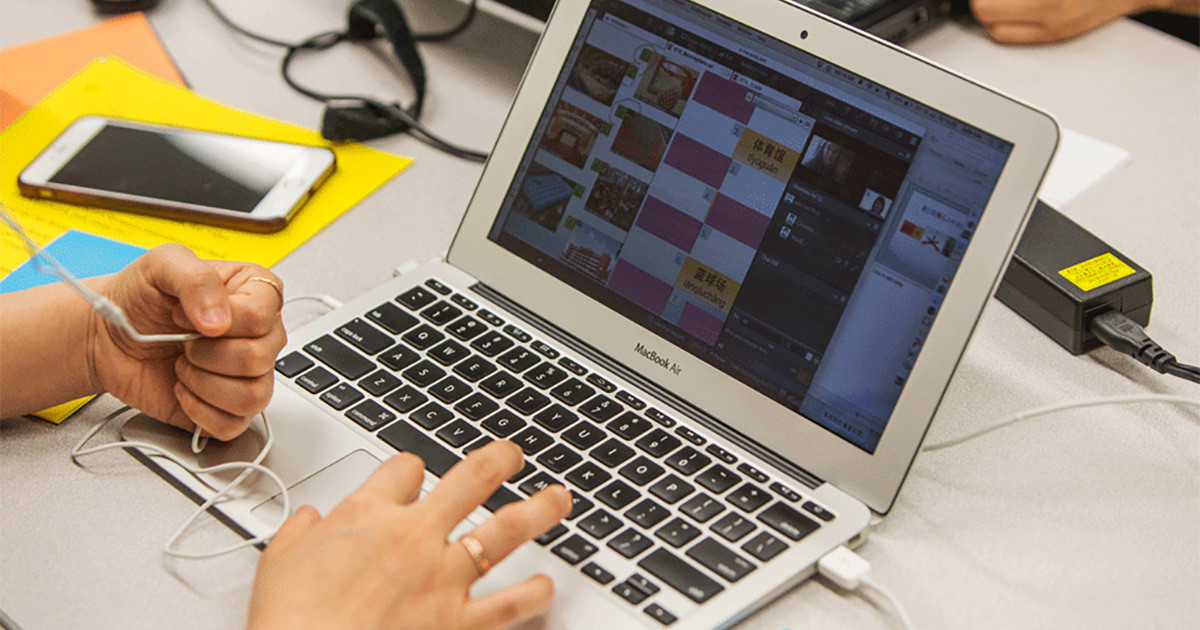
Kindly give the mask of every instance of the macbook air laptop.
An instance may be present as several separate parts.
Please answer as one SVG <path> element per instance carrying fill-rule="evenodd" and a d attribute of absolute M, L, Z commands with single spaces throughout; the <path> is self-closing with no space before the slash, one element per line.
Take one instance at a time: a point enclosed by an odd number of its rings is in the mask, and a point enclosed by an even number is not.
<path fill-rule="evenodd" d="M 428 467 L 427 487 L 466 453 L 493 439 L 511 439 L 525 451 L 527 464 L 473 515 L 473 522 L 552 483 L 564 483 L 575 495 L 575 509 L 562 523 L 516 551 L 475 586 L 482 594 L 544 571 L 555 580 L 557 596 L 545 622 L 552 628 L 705 628 L 730 626 L 812 574 L 816 560 L 838 545 L 862 542 L 872 516 L 889 512 L 975 326 L 1010 254 L 1058 141 L 1057 125 L 1048 115 L 819 14 L 776 0 L 559 0 L 547 25 L 446 260 L 412 269 L 292 334 L 277 364 L 277 392 L 267 410 L 276 444 L 265 462 L 292 487 L 293 501 L 329 510 L 397 449 L 420 454 Z M 249 535 L 270 532 L 282 510 L 271 483 L 259 479 L 219 505 L 221 513 Z M 227 445 L 210 444 L 200 463 L 252 457 L 264 436 L 257 420 L 248 434 Z M 131 421 L 125 435 L 161 439 L 184 457 L 189 436 Z M 204 498 L 221 482 L 174 471 L 179 483 Z"/>

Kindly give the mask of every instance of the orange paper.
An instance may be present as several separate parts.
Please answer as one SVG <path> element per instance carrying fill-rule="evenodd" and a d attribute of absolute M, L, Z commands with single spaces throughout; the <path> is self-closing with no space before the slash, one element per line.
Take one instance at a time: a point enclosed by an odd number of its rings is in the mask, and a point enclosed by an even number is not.
<path fill-rule="evenodd" d="M 108 19 L 90 27 L 0 51 L 0 129 L 5 128 L 43 98 L 98 57 L 116 56 L 147 73 L 179 85 L 186 85 L 143 13 L 137 12 Z"/>

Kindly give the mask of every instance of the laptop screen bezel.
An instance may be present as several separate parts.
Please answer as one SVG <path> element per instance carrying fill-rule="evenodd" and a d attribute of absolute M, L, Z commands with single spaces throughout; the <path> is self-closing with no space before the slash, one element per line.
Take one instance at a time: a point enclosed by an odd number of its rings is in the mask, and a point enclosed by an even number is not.
<path fill-rule="evenodd" d="M 1052 117 L 1010 97 L 994 92 L 931 62 L 806 9 L 783 2 L 746 3 L 740 0 L 700 0 L 697 4 L 878 83 L 1013 144 L 1012 151 L 942 307 L 873 454 L 867 452 L 666 341 L 489 240 L 488 236 L 591 5 L 588 0 L 559 0 L 543 33 L 447 257 L 450 262 L 504 295 L 710 415 L 770 451 L 842 489 L 881 514 L 889 511 L 987 300 L 991 296 L 1018 237 L 1058 141 L 1058 127 Z M 662 369 L 634 350 L 640 344 L 679 364 L 678 374 Z"/>

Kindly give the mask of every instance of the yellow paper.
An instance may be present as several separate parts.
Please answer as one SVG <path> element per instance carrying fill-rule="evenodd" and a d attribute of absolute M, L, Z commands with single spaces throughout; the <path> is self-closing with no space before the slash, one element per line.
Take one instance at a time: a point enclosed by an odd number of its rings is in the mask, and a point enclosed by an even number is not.
<path fill-rule="evenodd" d="M 0 198 L 38 243 L 48 243 L 68 229 L 78 229 L 148 248 L 173 241 L 186 244 L 204 258 L 241 260 L 271 266 L 406 167 L 413 160 L 384 153 L 359 144 L 331 145 L 311 130 L 240 111 L 203 98 L 190 91 L 146 74 L 115 58 L 95 60 L 0 134 Z M 21 170 L 76 118 L 92 114 L 331 148 L 336 156 L 337 170 L 296 214 L 289 226 L 277 233 L 261 234 L 23 197 L 18 192 L 17 177 Z M 28 258 L 25 248 L 8 229 L 0 229 L 0 276 L 4 276 Z M 41 412 L 37 415 L 57 424 L 89 401 L 86 397 Z"/>
<path fill-rule="evenodd" d="M 117 59 L 95 60 L 0 134 L 0 197 L 39 244 L 49 242 L 70 227 L 148 248 L 174 241 L 190 246 L 202 258 L 241 260 L 271 266 L 410 164 L 412 159 L 389 154 L 358 144 L 332 145 L 322 139 L 316 132 L 234 109 L 203 98 L 186 89 L 147 75 Z M 76 118 L 92 114 L 331 148 L 336 153 L 337 170 L 304 205 L 286 228 L 274 234 L 262 234 L 23 197 L 18 193 L 17 176 L 26 165 Z M 0 274 L 7 274 L 28 257 L 16 237 L 6 230 L 0 230 Z"/>

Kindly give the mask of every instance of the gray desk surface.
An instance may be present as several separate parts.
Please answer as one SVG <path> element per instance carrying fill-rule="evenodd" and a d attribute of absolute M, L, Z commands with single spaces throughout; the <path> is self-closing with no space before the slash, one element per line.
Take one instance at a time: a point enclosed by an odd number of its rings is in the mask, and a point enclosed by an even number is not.
<path fill-rule="evenodd" d="M 954 448 L 920 456 L 895 508 L 862 549 L 878 580 L 899 595 L 918 627 L 1198 627 L 1200 619 L 1200 415 L 1164 405 L 1079 410 L 1028 422 Z M 68 463 L 67 449 L 115 403 L 102 399 L 60 427 L 19 419 L 5 420 L 0 445 L 0 607 L 24 628 L 115 627 L 232 628 L 242 626 L 257 551 L 201 562 L 164 560 L 158 548 L 194 505 L 123 453 L 98 456 L 83 470 Z M 971 28 L 950 24 L 911 46 L 918 52 L 1052 111 L 1065 126 L 1130 150 L 1132 161 L 1064 209 L 1067 213 L 1154 272 L 1157 297 L 1150 334 L 1182 358 L 1200 362 L 1200 285 L 1195 278 L 1200 229 L 1200 52 L 1132 22 L 1122 21 L 1066 45 L 1000 48 Z M 417 157 L 417 163 L 276 266 L 292 295 L 319 293 L 348 298 L 378 283 L 405 259 L 427 260 L 445 250 L 481 168 L 439 154 L 407 137 L 374 142 L 381 149 Z M 1195 386 L 1153 374 L 1111 351 L 1075 359 L 993 299 L 935 422 L 930 439 L 954 436 L 1014 412 L 1053 403 L 1109 395 L 1153 392 L 1198 395 Z M 151 19 L 172 56 L 197 92 L 243 109 L 313 127 L 319 118 L 319 107 L 287 90 L 276 73 L 278 53 L 233 36 L 194 0 L 166 0 Z M 485 16 L 455 42 L 422 47 L 432 77 L 426 122 L 459 142 L 485 147 L 493 140 L 536 38 Z M 760 629 L 895 627 L 884 611 L 857 597 L 846 599 L 815 579 L 780 599 L 743 625 Z M 299 76 L 325 88 L 366 91 L 387 97 L 407 92 L 387 68 L 350 47 L 299 62 Z M 289 40 L 342 23 L 345 2 L 221 3 L 243 23 Z M 12 45 L 91 24 L 95 19 L 82 0 L 0 3 L 0 46 Z M 456 7 L 438 1 L 411 12 L 418 27 L 452 19 Z M 236 539 L 223 525 L 199 525 L 194 544 L 224 544 Z"/>

